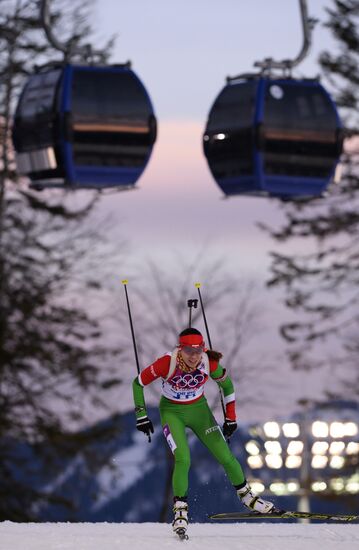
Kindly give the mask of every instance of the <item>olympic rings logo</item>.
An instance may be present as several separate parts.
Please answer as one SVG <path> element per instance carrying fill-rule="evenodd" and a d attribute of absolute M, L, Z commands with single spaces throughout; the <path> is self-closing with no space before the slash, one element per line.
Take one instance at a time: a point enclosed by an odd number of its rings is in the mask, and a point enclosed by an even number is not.
<path fill-rule="evenodd" d="M 182 375 L 178 375 L 174 377 L 170 380 L 171 384 L 177 389 L 190 389 L 197 388 L 204 384 L 206 377 L 202 374 L 197 374 L 193 375 L 189 373 Z"/>

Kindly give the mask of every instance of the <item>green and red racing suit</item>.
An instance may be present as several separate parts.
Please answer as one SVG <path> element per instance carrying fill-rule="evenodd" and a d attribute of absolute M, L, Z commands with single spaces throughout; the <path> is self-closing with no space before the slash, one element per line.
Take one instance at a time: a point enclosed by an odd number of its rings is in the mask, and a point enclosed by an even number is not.
<path fill-rule="evenodd" d="M 172 353 L 168 353 L 143 370 L 133 382 L 133 391 L 137 420 L 147 416 L 143 388 L 158 378 L 162 378 L 162 396 L 159 405 L 162 428 L 168 444 L 174 456 L 175 463 L 172 478 L 173 494 L 178 497 L 186 497 L 188 489 L 188 476 L 190 465 L 190 453 L 185 429 L 189 427 L 223 467 L 233 486 L 241 485 L 245 479 L 241 465 L 232 453 L 209 407 L 204 394 L 204 385 L 211 377 L 219 385 L 223 392 L 227 420 L 236 421 L 234 386 L 226 371 L 219 362 L 208 358 L 207 354 L 203 353 L 200 361 L 195 370 L 191 372 L 181 371 L 177 348 Z"/>

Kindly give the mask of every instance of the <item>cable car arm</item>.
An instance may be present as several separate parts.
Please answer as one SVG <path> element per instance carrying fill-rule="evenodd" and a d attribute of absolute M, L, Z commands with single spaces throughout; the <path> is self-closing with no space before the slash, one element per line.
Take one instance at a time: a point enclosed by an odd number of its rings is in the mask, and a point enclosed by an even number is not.
<path fill-rule="evenodd" d="M 315 20 L 309 18 L 306 0 L 299 0 L 303 31 L 303 44 L 301 50 L 296 58 L 292 59 L 285 59 L 281 61 L 276 61 L 271 58 L 264 59 L 263 61 L 256 61 L 253 66 L 261 68 L 264 71 L 274 69 L 290 70 L 301 62 L 307 56 L 311 43 L 311 32 L 315 24 Z"/>
<path fill-rule="evenodd" d="M 308 16 L 307 1 L 305 0 L 299 0 L 303 31 L 303 44 L 301 50 L 296 58 L 292 59 L 285 59 L 281 61 L 277 61 L 272 58 L 267 58 L 262 61 L 258 61 L 254 63 L 254 67 L 259 67 L 262 71 L 262 73 L 269 73 L 270 75 L 272 69 L 280 69 L 284 71 L 291 71 L 291 69 L 299 64 L 307 55 L 311 45 L 311 33 L 316 21 Z M 239 75 L 232 77 L 227 77 L 227 82 L 243 78 L 243 75 Z"/>

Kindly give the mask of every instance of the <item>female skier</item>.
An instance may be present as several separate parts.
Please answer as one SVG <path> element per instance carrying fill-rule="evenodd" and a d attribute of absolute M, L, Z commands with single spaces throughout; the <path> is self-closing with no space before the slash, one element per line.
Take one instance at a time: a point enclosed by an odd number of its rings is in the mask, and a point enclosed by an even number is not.
<path fill-rule="evenodd" d="M 251 509 L 261 513 L 269 513 L 275 510 L 273 503 L 264 500 L 255 495 L 246 480 L 241 465 L 232 453 L 224 437 L 229 438 L 237 428 L 235 408 L 235 395 L 232 381 L 219 362 L 221 354 L 212 350 L 205 350 L 205 344 L 201 333 L 193 328 L 187 328 L 179 334 L 179 342 L 175 350 L 156 360 L 153 364 L 146 368 L 134 379 L 133 386 L 137 429 L 149 436 L 154 431 L 152 423 L 148 417 L 145 405 L 143 387 L 160 377 L 162 378 L 162 395 L 159 408 L 163 432 L 174 457 L 174 468 L 172 478 L 174 501 L 174 519 L 172 524 L 174 532 L 183 536 L 188 526 L 188 506 L 187 502 L 188 476 L 190 464 L 190 454 L 185 429 L 189 427 L 223 467 L 243 504 Z M 204 385 L 210 376 L 223 389 L 225 408 L 225 420 L 222 431 L 215 420 L 204 395 Z"/>

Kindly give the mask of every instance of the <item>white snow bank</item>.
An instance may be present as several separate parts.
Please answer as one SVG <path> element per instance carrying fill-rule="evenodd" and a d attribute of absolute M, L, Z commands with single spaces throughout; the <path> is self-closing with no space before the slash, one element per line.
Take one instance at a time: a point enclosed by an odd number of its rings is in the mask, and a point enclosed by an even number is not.
<path fill-rule="evenodd" d="M 321 548 L 328 550 L 352 550 L 359 547 L 359 524 L 283 524 L 248 523 L 234 524 L 191 524 L 188 531 L 190 539 L 182 542 L 172 534 L 171 526 L 167 524 L 149 523 L 140 524 L 130 523 L 45 523 L 41 524 L 5 522 L 0 523 L 0 550 L 143 550 L 174 549 L 179 550 L 179 546 L 193 550 L 217 550 L 222 547 L 228 550 L 257 550 L 261 548 L 268 550 L 317 550 Z"/>

